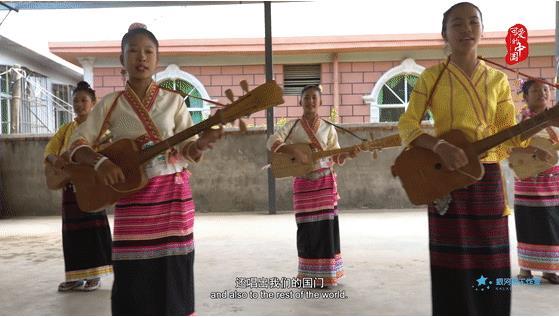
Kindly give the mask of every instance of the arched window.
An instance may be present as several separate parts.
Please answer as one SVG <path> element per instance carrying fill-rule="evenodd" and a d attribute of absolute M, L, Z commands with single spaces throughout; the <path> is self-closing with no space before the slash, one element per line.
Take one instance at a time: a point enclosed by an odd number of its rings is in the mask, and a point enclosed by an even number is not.
<path fill-rule="evenodd" d="M 408 58 L 399 65 L 389 70 L 379 78 L 370 95 L 364 96 L 364 100 L 370 104 L 370 122 L 397 122 L 400 116 L 407 107 L 411 93 L 419 76 L 425 68 L 415 63 L 412 59 Z"/>
<path fill-rule="evenodd" d="M 200 97 L 206 99 L 210 99 L 210 98 L 202 83 L 192 75 L 181 70 L 177 65 L 171 64 L 162 72 L 156 74 L 155 79 L 161 87 L 182 92 L 182 93 L 196 97 Z M 190 97 L 186 97 L 185 101 L 194 123 L 199 123 L 208 117 L 210 113 L 210 105 L 206 102 L 200 99 Z"/>

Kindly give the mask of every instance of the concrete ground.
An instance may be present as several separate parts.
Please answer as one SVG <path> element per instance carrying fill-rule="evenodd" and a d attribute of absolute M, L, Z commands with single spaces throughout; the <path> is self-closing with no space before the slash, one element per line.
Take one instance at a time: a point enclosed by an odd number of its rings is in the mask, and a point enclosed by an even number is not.
<path fill-rule="evenodd" d="M 340 217 L 341 244 L 346 276 L 341 285 L 330 290 L 299 293 L 299 289 L 293 290 L 293 296 L 301 294 L 303 299 L 270 299 L 261 297 L 263 293 L 280 292 L 288 294 L 292 289 L 236 288 L 236 279 L 241 277 L 290 278 L 296 274 L 297 260 L 295 239 L 296 225 L 292 214 L 286 213 L 271 216 L 263 214 L 198 214 L 195 225 L 196 255 L 195 269 L 196 309 L 198 315 L 431 315 L 426 212 L 421 209 L 408 210 L 344 211 Z M 64 267 L 61 243 L 61 221 L 59 217 L 0 219 L 0 315 L 110 315 L 110 291 L 113 277 L 104 278 L 102 288 L 92 293 L 57 293 L 57 285 L 64 277 Z M 544 282 L 537 286 L 522 285 L 513 287 L 512 311 L 514 315 L 558 315 L 557 296 L 559 287 Z M 257 299 L 212 299 L 212 293 L 235 290 L 256 295 Z M 510 217 L 513 275 L 518 272 L 514 218 Z M 341 296 L 346 298 L 325 299 L 313 297 L 318 296 Z"/>

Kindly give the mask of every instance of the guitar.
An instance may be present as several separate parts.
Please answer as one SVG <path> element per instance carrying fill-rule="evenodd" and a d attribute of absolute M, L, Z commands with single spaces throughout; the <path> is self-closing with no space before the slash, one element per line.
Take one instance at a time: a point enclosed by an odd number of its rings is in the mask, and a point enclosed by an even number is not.
<path fill-rule="evenodd" d="M 70 176 L 64 171 L 64 168 L 60 169 L 55 168 L 50 162 L 44 161 L 44 171 L 46 182 L 48 189 L 52 190 L 56 190 L 61 189 L 67 184 L 68 184 L 70 180 Z"/>
<path fill-rule="evenodd" d="M 483 166 L 480 161 L 480 157 L 487 151 L 511 138 L 531 130 L 542 129 L 548 125 L 550 120 L 559 116 L 559 107 L 554 107 L 531 118 L 488 137 L 472 143 L 466 137 L 464 133 L 459 130 L 450 130 L 439 137 L 462 149 L 468 158 L 468 164 L 459 170 L 451 171 L 445 168 L 439 156 L 430 150 L 418 147 L 412 147 L 404 150 L 396 159 L 391 169 L 394 177 L 399 177 L 403 187 L 412 203 L 416 205 L 428 204 L 439 198 L 443 197 L 456 189 L 463 188 L 476 182 L 482 178 L 484 174 Z"/>
<path fill-rule="evenodd" d="M 337 154 L 346 153 L 359 149 L 365 151 L 370 151 L 379 150 L 383 148 L 401 146 L 401 140 L 399 135 L 392 135 L 377 140 L 367 141 L 353 146 L 337 149 L 322 151 L 312 151 L 312 150 L 309 144 L 303 143 L 284 145 L 284 147 L 293 148 L 297 148 L 311 158 L 311 163 L 304 164 L 297 162 L 293 156 L 285 153 L 273 153 L 271 159 L 271 165 L 272 173 L 275 178 L 279 178 L 297 176 L 302 176 L 313 171 L 315 162 L 322 158 L 329 157 Z"/>
<path fill-rule="evenodd" d="M 225 124 L 252 113 L 284 103 L 282 90 L 273 80 L 257 87 L 251 91 L 247 91 L 244 95 L 222 109 L 218 110 L 213 116 L 170 137 L 146 149 L 140 149 L 132 139 L 122 139 L 99 151 L 103 155 L 107 157 L 122 169 L 125 177 L 125 182 L 107 186 L 99 179 L 95 170 L 90 165 L 80 164 L 70 164 L 64 168 L 64 172 L 70 175 L 70 182 L 74 185 L 78 204 L 81 210 L 87 212 L 95 212 L 115 203 L 119 199 L 125 196 L 139 191 L 147 185 L 148 179 L 145 174 L 143 167 L 148 161 L 180 142 L 216 125 Z"/>
<path fill-rule="evenodd" d="M 60 157 L 66 162 L 62 167 L 58 169 L 53 166 L 49 161 L 44 161 L 44 173 L 46 181 L 47 188 L 51 190 L 57 190 L 61 189 L 69 183 L 70 183 L 70 176 L 64 168 L 70 163 L 65 156 Z M 100 143 L 96 148 L 97 150 L 102 149 L 110 145 L 110 141 L 111 137 L 110 133 L 106 133 L 101 139 Z"/>
<path fill-rule="evenodd" d="M 543 150 L 551 154 L 551 158 L 547 160 L 542 160 L 532 153 L 517 151 L 513 151 L 508 159 L 510 168 L 511 168 L 519 179 L 525 179 L 530 177 L 534 177 L 557 164 L 559 158 L 557 152 L 559 149 L 559 144 L 554 144 L 546 138 L 536 136 L 532 138 L 529 146 Z"/>

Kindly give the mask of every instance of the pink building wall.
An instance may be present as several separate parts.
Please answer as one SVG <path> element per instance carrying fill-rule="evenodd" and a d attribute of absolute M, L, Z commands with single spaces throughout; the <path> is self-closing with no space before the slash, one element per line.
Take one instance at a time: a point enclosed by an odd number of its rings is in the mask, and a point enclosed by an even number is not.
<path fill-rule="evenodd" d="M 340 123 L 361 123 L 370 122 L 370 105 L 363 100 L 363 96 L 370 94 L 374 86 L 385 72 L 401 64 L 401 60 L 395 61 L 357 62 L 339 62 L 339 92 L 340 96 L 338 114 Z M 180 66 L 182 70 L 196 77 L 205 87 L 210 97 L 222 103 L 229 103 L 224 93 L 226 89 L 232 89 L 236 96 L 242 95 L 238 82 L 246 79 L 251 89 L 265 81 L 264 65 L 241 65 L 239 66 Z M 123 80 L 120 67 L 110 68 L 104 68 L 96 67 L 94 71 L 94 86 L 99 97 L 111 92 L 123 89 Z M 541 57 L 531 57 L 519 64 L 512 66 L 514 69 L 535 77 L 542 77 L 552 82 L 555 73 L 554 60 L 551 55 Z M 321 68 L 321 82 L 323 89 L 323 107 L 319 110 L 322 116 L 327 117 L 333 104 L 333 63 L 322 63 Z M 299 117 L 302 113 L 302 108 L 298 106 L 299 96 L 284 96 L 285 104 L 274 108 L 274 115 L 276 120 L 284 118 L 290 119 Z M 513 97 L 518 108 L 523 104 L 521 95 L 516 94 L 518 83 L 516 73 L 505 71 L 509 77 L 513 93 Z M 255 125 L 265 125 L 265 113 L 262 111 L 251 116 L 247 123 Z M 274 76 L 279 85 L 283 85 L 283 65 L 274 65 Z M 427 67 L 437 64 L 440 60 L 414 60 L 417 64 Z M 500 64 L 505 64 L 503 59 L 490 59 Z"/>

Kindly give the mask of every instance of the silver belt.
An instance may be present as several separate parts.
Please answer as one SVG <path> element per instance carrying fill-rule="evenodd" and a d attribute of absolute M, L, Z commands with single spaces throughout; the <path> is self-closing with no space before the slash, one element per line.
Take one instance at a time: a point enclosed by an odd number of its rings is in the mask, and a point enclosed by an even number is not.
<path fill-rule="evenodd" d="M 309 180 L 316 180 L 326 176 L 332 174 L 332 170 L 330 169 L 321 169 L 323 170 L 319 170 L 311 172 L 300 177 Z"/>

